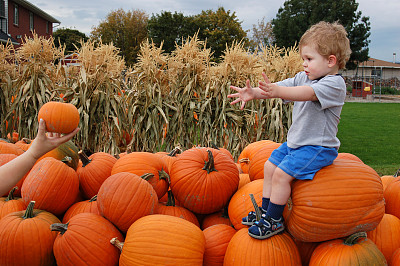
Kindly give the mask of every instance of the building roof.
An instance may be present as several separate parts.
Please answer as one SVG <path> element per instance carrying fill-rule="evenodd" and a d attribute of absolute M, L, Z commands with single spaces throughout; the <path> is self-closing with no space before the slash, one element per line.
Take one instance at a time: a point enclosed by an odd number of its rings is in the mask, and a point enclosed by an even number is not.
<path fill-rule="evenodd" d="M 7 34 L 0 30 L 0 43 L 4 43 L 5 45 L 9 40 L 12 44 L 16 45 L 19 45 L 20 43 L 18 41 L 11 37 L 7 35 Z"/>
<path fill-rule="evenodd" d="M 394 68 L 400 68 L 400 64 L 389 62 L 373 58 L 369 58 L 369 60 L 364 62 L 361 62 L 359 65 L 359 67 L 377 67 Z"/>
<path fill-rule="evenodd" d="M 26 8 L 30 10 L 52 23 L 61 23 L 61 22 L 44 11 L 31 3 L 25 0 L 13 0 L 15 3 Z"/>

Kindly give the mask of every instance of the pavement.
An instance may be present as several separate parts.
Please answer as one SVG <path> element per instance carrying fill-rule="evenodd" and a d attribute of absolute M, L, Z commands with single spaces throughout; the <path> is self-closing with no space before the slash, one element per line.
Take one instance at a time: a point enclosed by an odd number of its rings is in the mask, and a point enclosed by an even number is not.
<path fill-rule="evenodd" d="M 354 97 L 350 95 L 347 95 L 345 101 L 346 102 L 373 102 L 392 103 L 400 103 L 400 95 L 367 95 L 367 97 L 366 98 L 360 97 Z"/>

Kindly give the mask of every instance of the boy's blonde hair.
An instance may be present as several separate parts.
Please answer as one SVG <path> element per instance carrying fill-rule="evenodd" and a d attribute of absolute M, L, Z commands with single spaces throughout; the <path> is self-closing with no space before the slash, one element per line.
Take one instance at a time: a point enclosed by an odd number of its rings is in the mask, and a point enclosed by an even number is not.
<path fill-rule="evenodd" d="M 323 56 L 329 57 L 331 55 L 335 55 L 337 60 L 337 64 L 340 70 L 341 69 L 345 68 L 346 63 L 349 59 L 351 52 L 349 39 L 347 37 L 347 33 L 344 27 L 340 24 L 336 22 L 332 23 L 322 21 L 310 27 L 303 35 L 300 40 L 299 45 L 300 51 L 303 46 L 308 45 L 314 45 L 318 52 Z"/>

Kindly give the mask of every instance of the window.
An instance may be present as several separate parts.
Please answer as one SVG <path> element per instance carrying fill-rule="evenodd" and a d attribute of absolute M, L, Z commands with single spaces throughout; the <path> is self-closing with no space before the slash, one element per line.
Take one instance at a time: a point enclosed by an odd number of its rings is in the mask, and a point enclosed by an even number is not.
<path fill-rule="evenodd" d="M 29 27 L 30 31 L 33 31 L 34 29 L 34 16 L 33 12 L 29 12 Z"/>
<path fill-rule="evenodd" d="M 46 21 L 46 33 L 49 34 L 49 21 Z"/>
<path fill-rule="evenodd" d="M 373 69 L 372 68 L 371 73 L 372 76 L 381 77 L 381 69 Z"/>
<path fill-rule="evenodd" d="M 0 17 L 4 18 L 6 17 L 5 12 L 5 0 L 1 0 L 0 3 Z"/>
<path fill-rule="evenodd" d="M 19 23 L 19 9 L 17 4 L 15 4 L 14 7 L 14 18 L 13 22 L 15 26 L 16 24 L 18 27 Z"/>

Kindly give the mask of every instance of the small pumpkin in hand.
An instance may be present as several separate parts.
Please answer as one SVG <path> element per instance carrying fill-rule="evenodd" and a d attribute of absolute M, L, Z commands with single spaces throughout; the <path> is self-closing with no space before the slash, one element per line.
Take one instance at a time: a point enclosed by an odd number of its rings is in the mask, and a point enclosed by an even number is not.
<path fill-rule="evenodd" d="M 71 132 L 78 127 L 79 121 L 79 112 L 73 104 L 52 101 L 48 102 L 41 107 L 38 114 L 38 120 L 43 119 L 46 123 L 46 130 L 49 132 L 54 132 L 66 134 Z"/>

